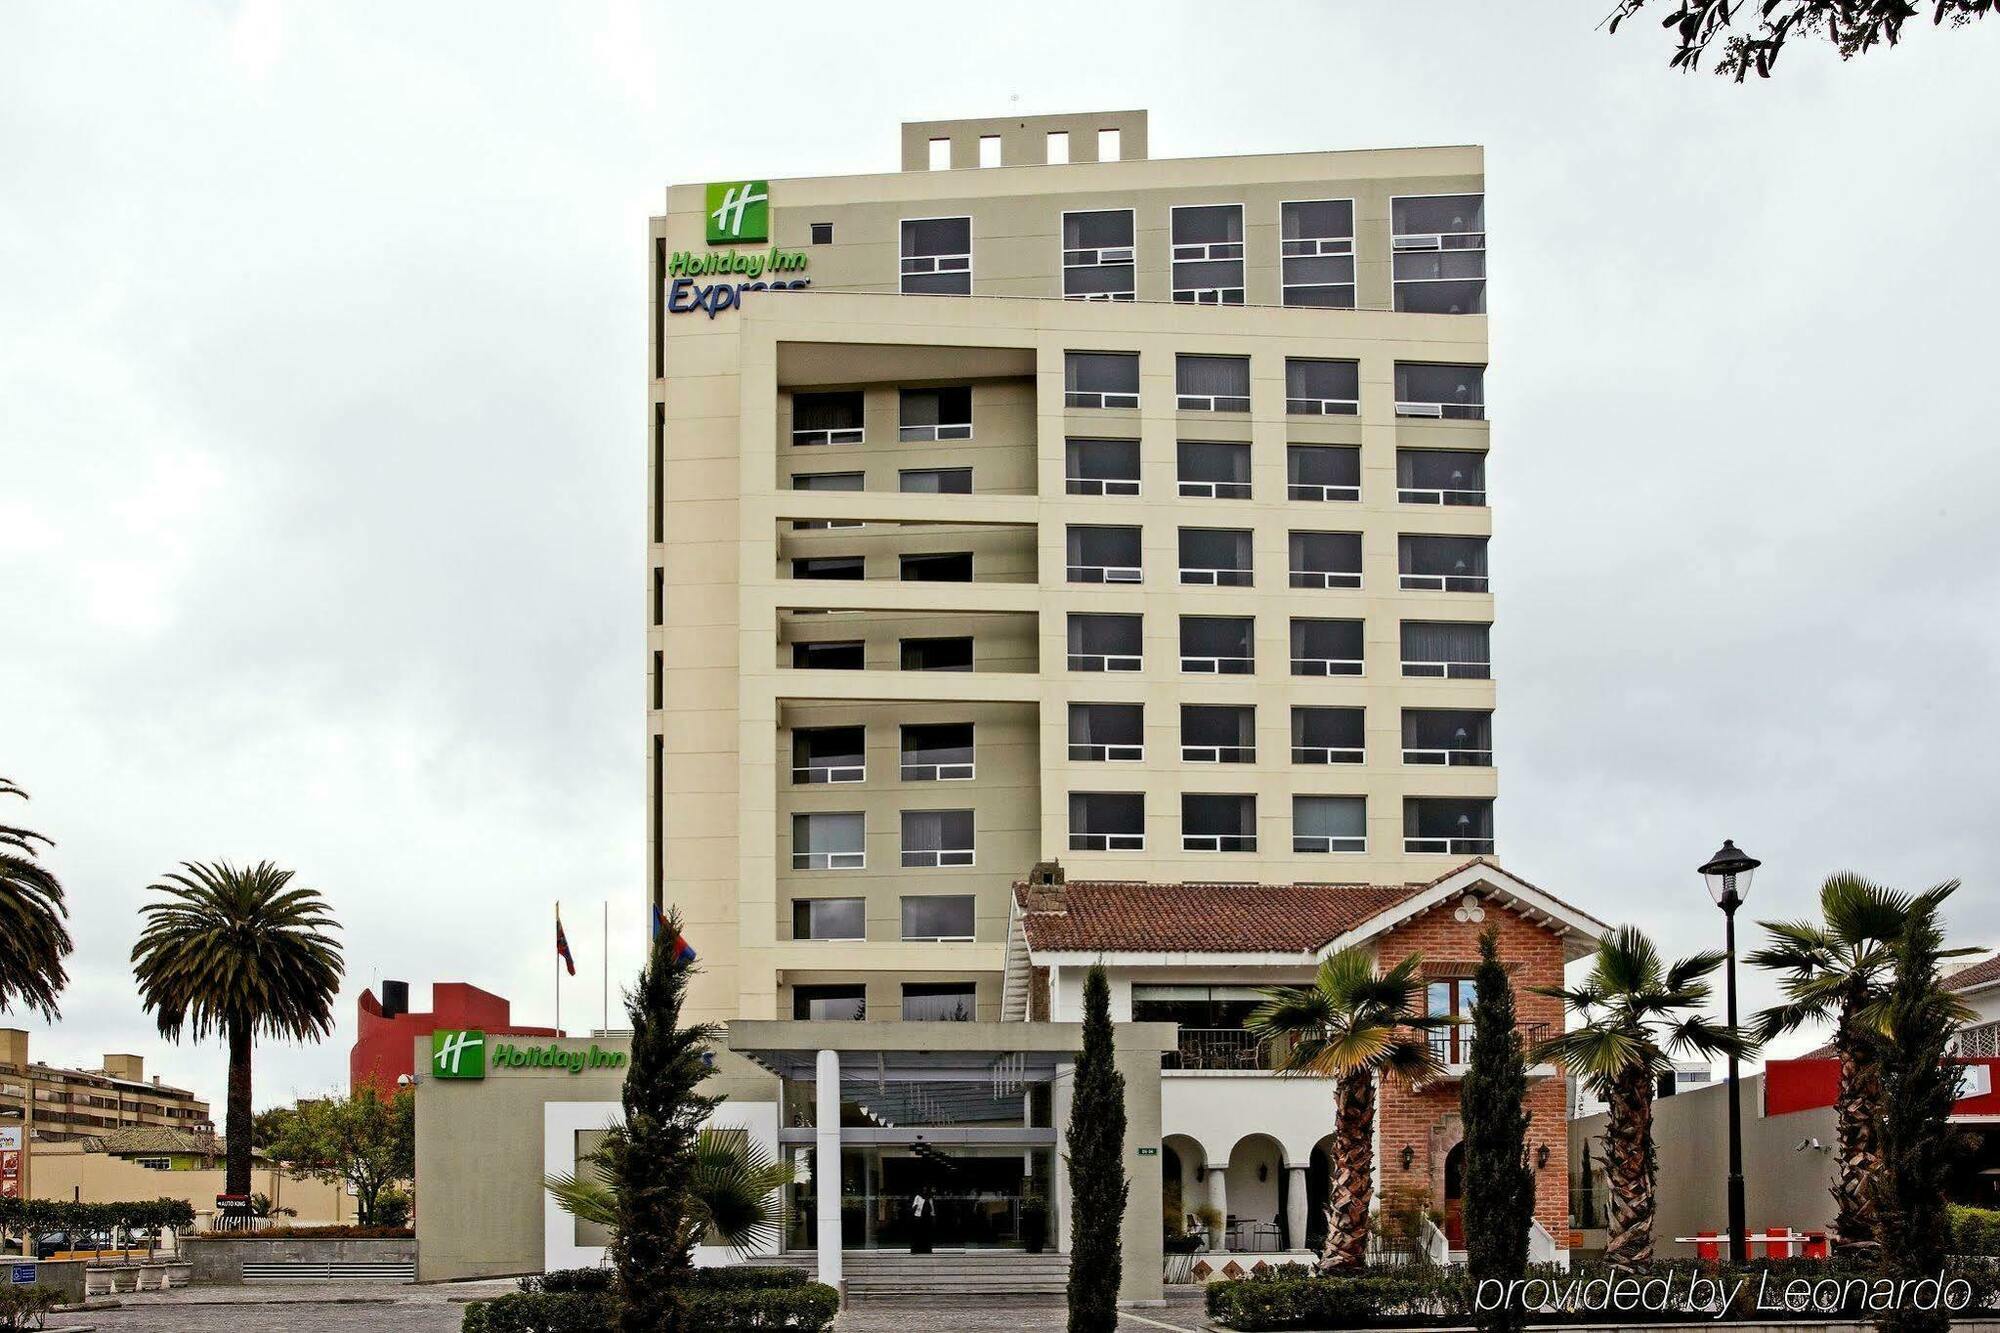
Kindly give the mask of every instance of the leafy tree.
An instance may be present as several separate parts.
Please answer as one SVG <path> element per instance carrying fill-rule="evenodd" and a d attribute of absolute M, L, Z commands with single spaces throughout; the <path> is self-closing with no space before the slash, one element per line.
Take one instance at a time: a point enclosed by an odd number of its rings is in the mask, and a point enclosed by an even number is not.
<path fill-rule="evenodd" d="M 1666 965 L 1651 942 L 1636 926 L 1621 926 L 1599 942 L 1589 976 L 1579 988 L 1537 987 L 1535 992 L 1563 999 L 1584 1023 L 1538 1046 L 1532 1059 L 1559 1062 L 1607 1101 L 1608 1121 L 1603 1159 L 1611 1200 L 1606 1258 L 1619 1269 L 1647 1264 L 1652 1258 L 1657 1166 L 1652 1133 L 1654 1089 L 1659 1076 L 1671 1068 L 1671 1054 L 1688 1051 L 1707 1057 L 1732 1052 L 1746 1056 L 1751 1049 L 1738 1032 L 1699 1013 L 1712 994 L 1705 978 L 1723 964 L 1721 952 L 1705 952 Z"/>
<path fill-rule="evenodd" d="M 1068 1289 L 1068 1333 L 1111 1333 L 1118 1324 L 1116 1302 L 1122 1276 L 1121 1228 L 1129 1192 L 1124 1160 L 1126 1121 L 1123 1077 L 1116 1068 L 1108 982 L 1102 965 L 1092 965 L 1085 982 L 1082 1050 L 1076 1063 L 1069 1123 L 1065 1135 L 1071 1198 L 1072 1237 Z"/>
<path fill-rule="evenodd" d="M 281 1136 L 296 1113 L 296 1107 L 280 1105 L 253 1114 L 252 1123 L 252 1142 L 255 1149 L 261 1151 L 267 1150 L 273 1142 Z"/>
<path fill-rule="evenodd" d="M 357 1222 L 363 1226 L 394 1225 L 384 1219 L 381 1204 L 396 1182 L 414 1177 L 414 1091 L 406 1086 L 387 1096 L 370 1080 L 355 1088 L 349 1095 L 299 1101 L 268 1148 L 269 1155 L 321 1181 L 351 1187 L 357 1203 Z"/>
<path fill-rule="evenodd" d="M 1895 892 L 1847 872 L 1828 877 L 1819 893 L 1823 921 L 1763 922 L 1772 943 L 1748 956 L 1751 965 L 1780 973 L 1784 1003 L 1757 1014 L 1752 1030 L 1761 1043 L 1810 1023 L 1834 1021 L 1834 1047 L 1840 1066 L 1835 1104 L 1839 1170 L 1832 1191 L 1836 1203 L 1835 1236 L 1843 1250 L 1865 1250 L 1876 1244 L 1871 1181 L 1880 1164 L 1879 1124 L 1882 1113 L 1882 1062 L 1888 1002 L 1897 949 L 1914 912 L 1935 912 L 1959 885 L 1953 880 L 1916 895 Z M 1977 950 L 1950 950 L 1939 956 L 1955 956 Z"/>
<path fill-rule="evenodd" d="M 743 1253 L 776 1240 L 782 1213 L 773 1196 L 793 1179 L 791 1167 L 772 1158 L 767 1148 L 736 1130 L 702 1129 L 696 1143 L 697 1166 L 690 1186 L 689 1228 L 698 1243 L 712 1229 L 722 1242 Z M 578 1172 L 550 1174 L 544 1182 L 560 1207 L 581 1220 L 615 1230 L 618 1224 L 618 1187 L 605 1170 L 600 1154 L 592 1153 Z"/>
<path fill-rule="evenodd" d="M 1527 1071 L 1511 979 L 1498 957 L 1498 929 L 1490 927 L 1479 939 L 1481 961 L 1474 977 L 1475 994 L 1471 1010 L 1471 1051 L 1459 1096 L 1464 1128 L 1464 1178 L 1478 1185 L 1465 1193 L 1464 1210 L 1468 1271 L 1472 1279 L 1506 1281 L 1526 1275 L 1528 1240 L 1535 1202 L 1535 1177 L 1528 1161 L 1527 1136 L 1532 1114 L 1526 1109 Z M 1504 1302 L 1499 1308 L 1479 1316 L 1482 1328 L 1506 1330 L 1521 1327 L 1521 1312 Z"/>
<path fill-rule="evenodd" d="M 333 1030 L 332 1005 L 343 974 L 342 950 L 334 934 L 339 928 L 325 899 L 316 890 L 291 887 L 293 872 L 263 861 L 249 867 L 189 862 L 148 889 L 160 897 L 142 908 L 143 929 L 131 955 L 142 1006 L 155 1015 L 159 1032 L 173 1042 L 188 1034 L 198 1041 L 219 1032 L 227 1043 L 229 1064 L 226 1109 L 226 1193 L 249 1195 L 252 1152 L 252 1045 L 255 1035 L 305 1041 L 326 1038 Z"/>
<path fill-rule="evenodd" d="M 1711 47 L 1721 46 L 1714 70 L 1742 83 L 1752 71 L 1768 79 L 1784 46 L 1795 38 L 1823 39 L 1847 59 L 1899 42 L 1905 23 L 1920 12 L 1919 0 L 1756 0 L 1748 26 L 1740 29 L 1734 25 L 1747 0 L 1674 0 L 1675 7 L 1665 14 L 1660 26 L 1674 30 L 1679 44 L 1670 66 L 1693 71 Z M 1996 0 L 1928 0 L 1933 26 L 1963 26 L 1990 13 Z M 1611 32 L 1644 9 L 1649 0 L 1618 0 L 1607 21 Z"/>
<path fill-rule="evenodd" d="M 1373 1187 L 1377 1078 L 1390 1073 L 1416 1081 L 1437 1072 L 1441 1064 L 1425 1030 L 1453 1024 L 1453 1018 L 1424 1014 L 1420 956 L 1413 954 L 1378 976 L 1371 952 L 1354 946 L 1323 959 L 1312 983 L 1300 988 L 1272 988 L 1248 1022 L 1249 1028 L 1281 1050 L 1280 1073 L 1335 1079 L 1335 1129 L 1321 1268 L 1352 1271 L 1365 1265 Z"/>
<path fill-rule="evenodd" d="M 49 838 L 26 829 L 0 824 L 0 1013 L 19 1005 L 52 1021 L 60 1016 L 55 999 L 67 982 L 63 960 L 74 946 L 64 923 L 67 913 L 63 890 L 53 872 L 39 862 L 36 844 L 54 846 Z M 0 777 L 0 794 L 28 799 L 27 794 L 10 780 Z"/>
<path fill-rule="evenodd" d="M 598 1153 L 617 1194 L 611 1251 L 623 1333 L 684 1333 L 688 1326 L 686 1289 L 704 1219 L 694 1197 L 700 1168 L 699 1129 L 721 1099 L 700 1094 L 699 1086 L 712 1072 L 704 1050 L 721 1035 L 716 1025 L 682 1023 L 681 1012 L 694 962 L 679 949 L 680 921 L 676 912 L 656 926 L 649 961 L 625 1001 L 632 1028 L 631 1059 L 623 1089 L 624 1124 L 609 1131 Z"/>
<path fill-rule="evenodd" d="M 1886 1045 L 1882 1060 L 1881 1168 L 1875 1180 L 1875 1206 L 1881 1235 L 1895 1239 L 1879 1248 L 1882 1275 L 1896 1281 L 1933 1277 L 1942 1270 L 1952 1242 L 1946 1191 L 1962 1148 L 1948 1125 L 1963 1069 L 1948 1058 L 1963 1010 L 1960 1000 L 1942 984 L 1937 963 L 1944 953 L 1934 905 L 1919 902 L 1912 909 L 1896 944 L 1896 974 L 1885 1004 Z M 1947 1328 L 1951 1320 L 1943 1310 L 1925 1311 L 1901 1302 L 1878 1321 L 1885 1333 L 1929 1333 Z"/>

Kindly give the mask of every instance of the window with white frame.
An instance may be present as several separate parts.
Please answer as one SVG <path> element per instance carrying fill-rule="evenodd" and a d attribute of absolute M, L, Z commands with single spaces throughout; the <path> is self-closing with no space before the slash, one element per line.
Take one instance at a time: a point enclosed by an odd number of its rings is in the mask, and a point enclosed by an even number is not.
<path fill-rule="evenodd" d="M 1255 709 L 1253 705 L 1201 705 L 1183 704 L 1180 711 L 1181 760 L 1190 763 L 1239 764 L 1254 763 L 1256 758 Z"/>
<path fill-rule="evenodd" d="M 845 870 L 865 868 L 865 818 L 861 811 L 794 813 L 792 862 L 794 870 Z"/>
<path fill-rule="evenodd" d="M 1178 535 L 1179 581 L 1185 585 L 1208 586 L 1249 586 L 1254 582 L 1251 530 L 1233 529 L 1179 528 Z"/>
<path fill-rule="evenodd" d="M 1249 359 L 1245 357 L 1182 354 L 1176 357 L 1176 408 L 1181 411 L 1245 412 L 1250 411 L 1250 378 Z"/>
<path fill-rule="evenodd" d="M 1491 674 L 1490 655 L 1490 624 L 1472 622 L 1402 621 L 1399 627 L 1403 676 L 1409 677 L 1439 677 L 1451 679 L 1489 679 Z"/>
<path fill-rule="evenodd" d="M 974 865 L 973 811 L 966 810 L 906 810 L 901 813 L 901 865 L 906 868 L 934 868 L 967 867 Z"/>
<path fill-rule="evenodd" d="M 969 467 L 901 469 L 899 473 L 899 490 L 905 493 L 945 494 L 972 494 L 973 469 Z"/>
<path fill-rule="evenodd" d="M 800 392 L 792 395 L 792 444 L 797 447 L 864 443 L 863 393 L 857 390 L 823 392 Z"/>
<path fill-rule="evenodd" d="M 1365 709 L 1355 707 L 1293 706 L 1291 719 L 1292 763 L 1304 765 L 1362 763 L 1365 757 Z"/>
<path fill-rule="evenodd" d="M 901 1017 L 904 1022 L 971 1022 L 977 1014 L 976 985 L 967 981 L 942 983 L 904 983 L 901 988 Z"/>
<path fill-rule="evenodd" d="M 865 900 L 859 897 L 836 898 L 795 899 L 793 903 L 793 939 L 805 941 L 856 941 L 865 939 Z"/>
<path fill-rule="evenodd" d="M 1354 208 L 1352 200 L 1290 201 L 1281 205 L 1282 303 L 1288 306 L 1351 308 L 1355 306 Z"/>
<path fill-rule="evenodd" d="M 1484 416 L 1483 389 L 1483 365 L 1397 362 L 1394 369 L 1395 411 L 1398 417 L 1483 420 Z"/>
<path fill-rule="evenodd" d="M 1133 526 L 1070 525 L 1066 531 L 1067 581 L 1073 583 L 1138 583 L 1142 581 L 1141 528 Z"/>
<path fill-rule="evenodd" d="M 1363 622 L 1359 620 L 1310 618 L 1297 617 L 1290 621 L 1291 674 L 1295 676 L 1361 676 L 1364 672 L 1364 645 Z"/>
<path fill-rule="evenodd" d="M 1423 534 L 1403 534 L 1398 537 L 1400 586 L 1403 590 L 1483 593 L 1490 590 L 1487 557 L 1488 541 L 1487 537 Z"/>
<path fill-rule="evenodd" d="M 901 900 L 901 935 L 904 940 L 919 941 L 972 940 L 975 934 L 975 899 L 969 895 L 906 895 Z"/>
<path fill-rule="evenodd" d="M 946 781 L 969 780 L 975 776 L 975 723 L 944 723 L 901 724 L 900 777 L 903 781 Z"/>
<path fill-rule="evenodd" d="M 1295 795 L 1293 799 L 1293 849 L 1295 853 L 1366 852 L 1366 798 L 1357 796 Z"/>
<path fill-rule="evenodd" d="M 1360 452 L 1358 446 L 1288 445 L 1287 450 L 1287 498 L 1296 501 L 1323 502 L 1358 501 L 1360 489 Z"/>
<path fill-rule="evenodd" d="M 1135 496 L 1140 493 L 1140 442 L 1135 439 L 1112 439 L 1069 437 L 1065 443 L 1065 493 L 1078 495 Z"/>
<path fill-rule="evenodd" d="M 1251 472 L 1251 446 L 1246 442 L 1180 441 L 1177 445 L 1177 482 L 1179 495 L 1184 498 L 1249 499 L 1252 495 Z"/>
<path fill-rule="evenodd" d="M 1254 794 L 1184 793 L 1182 797 L 1182 847 L 1185 852 L 1253 852 L 1257 850 L 1256 801 Z"/>
<path fill-rule="evenodd" d="M 973 407 L 971 386 L 960 385 L 900 390 L 899 398 L 899 439 L 904 442 L 921 442 L 970 439 L 973 432 Z"/>
<path fill-rule="evenodd" d="M 864 488 L 864 472 L 857 471 L 834 473 L 792 473 L 792 487 L 795 492 L 861 492 Z M 842 528 L 857 528 L 863 526 L 858 520 L 795 520 L 792 527 L 796 530 L 818 530 Z"/>
<path fill-rule="evenodd" d="M 1359 399 L 1358 361 L 1350 359 L 1286 358 L 1286 410 L 1289 415 L 1354 415 L 1358 413 Z"/>
<path fill-rule="evenodd" d="M 1143 617 L 1136 614 L 1072 613 L 1067 618 L 1067 665 L 1069 670 L 1081 672 L 1124 672 L 1141 670 L 1143 648 Z"/>
<path fill-rule="evenodd" d="M 1145 847 L 1145 803 L 1143 793 L 1101 792 L 1071 792 L 1068 799 L 1069 815 L 1069 846 L 1071 851 L 1139 851 Z"/>
<path fill-rule="evenodd" d="M 801 727 L 793 731 L 793 783 L 807 785 L 863 782 L 866 778 L 865 757 L 866 729 L 860 725 L 829 727 Z"/>
<path fill-rule="evenodd" d="M 1065 353 L 1065 407 L 1073 408 L 1136 409 L 1139 405 L 1139 357 L 1137 353 L 1070 351 Z"/>
<path fill-rule="evenodd" d="M 949 294 L 970 295 L 972 288 L 971 217 L 949 217 L 901 221 L 900 290 L 903 294 Z"/>
<path fill-rule="evenodd" d="M 1172 301 L 1183 303 L 1243 304 L 1245 299 L 1243 210 L 1240 204 L 1174 207 L 1171 214 Z"/>
<path fill-rule="evenodd" d="M 1068 759 L 1080 762 L 1136 762 L 1144 759 L 1144 708 L 1139 703 L 1071 703 L 1068 707 Z"/>
<path fill-rule="evenodd" d="M 1254 673 L 1254 617 L 1184 616 L 1179 623 L 1181 669 L 1184 674 L 1250 675 Z"/>
<path fill-rule="evenodd" d="M 1362 586 L 1361 533 L 1295 531 L 1288 534 L 1290 587 L 1296 588 L 1333 589 L 1356 589 Z"/>
<path fill-rule="evenodd" d="M 1064 212 L 1062 222 L 1063 295 L 1068 299 L 1129 301 L 1136 299 L 1136 253 L 1133 209 Z"/>
<path fill-rule="evenodd" d="M 1486 502 L 1484 454 L 1476 451 L 1415 449 L 1397 449 L 1398 502 L 1406 504 L 1484 506 Z"/>
<path fill-rule="evenodd" d="M 1486 244 L 1483 194 L 1401 197 L 1391 201 L 1394 299 L 1396 310 L 1432 313 L 1464 314 L 1485 312 Z"/>

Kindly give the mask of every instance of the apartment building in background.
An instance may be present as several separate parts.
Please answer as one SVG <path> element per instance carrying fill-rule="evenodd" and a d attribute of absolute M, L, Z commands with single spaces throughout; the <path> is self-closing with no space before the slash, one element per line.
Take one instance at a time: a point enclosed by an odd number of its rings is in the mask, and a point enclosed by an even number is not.
<path fill-rule="evenodd" d="M 1059 858 L 1078 880 L 1422 883 L 1496 847 L 1487 458 L 1484 180 L 1480 148 L 1446 147 L 1153 160 L 1143 112 L 905 124 L 899 173 L 672 186 L 652 226 L 648 620 L 650 897 L 679 909 L 702 965 L 693 1000 L 702 1018 L 996 1018 L 1013 884 L 1035 863 Z"/>
<path fill-rule="evenodd" d="M 98 1070 L 64 1069 L 31 1060 L 27 1031 L 0 1027 L 0 1121 L 24 1126 L 33 1142 L 66 1142 L 136 1128 L 182 1131 L 199 1136 L 214 1134 L 209 1105 L 187 1090 L 165 1085 L 157 1075 L 146 1078 L 142 1056 L 107 1054 Z"/>

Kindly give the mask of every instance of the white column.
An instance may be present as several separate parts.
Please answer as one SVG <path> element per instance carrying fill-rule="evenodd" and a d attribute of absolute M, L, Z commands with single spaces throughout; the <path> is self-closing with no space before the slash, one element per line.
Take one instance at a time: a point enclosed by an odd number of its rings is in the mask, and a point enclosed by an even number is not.
<path fill-rule="evenodd" d="M 1285 1168 L 1288 1174 L 1286 1203 L 1287 1241 L 1290 1249 L 1301 1250 L 1305 1248 L 1308 1224 L 1307 1207 L 1307 1166 L 1290 1166 Z"/>
<path fill-rule="evenodd" d="M 1228 1223 L 1227 1164 L 1219 1166 L 1211 1165 L 1207 1171 L 1208 1203 L 1220 1216 L 1219 1228 L 1211 1238 L 1210 1250 L 1220 1250 L 1225 1249 Z"/>
<path fill-rule="evenodd" d="M 817 1053 L 816 1074 L 815 1194 L 816 1198 L 818 1280 L 844 1293 L 842 1262 L 841 1201 L 840 1068 L 838 1052 L 822 1049 Z"/>

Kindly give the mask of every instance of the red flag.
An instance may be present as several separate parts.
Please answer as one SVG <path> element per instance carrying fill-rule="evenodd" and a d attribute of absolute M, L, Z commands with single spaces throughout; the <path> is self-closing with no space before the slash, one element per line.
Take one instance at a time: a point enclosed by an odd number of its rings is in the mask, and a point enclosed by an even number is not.
<path fill-rule="evenodd" d="M 576 972 L 576 965 L 560 919 L 559 907 L 556 916 L 556 951 L 566 967 L 569 975 L 574 976 Z"/>

